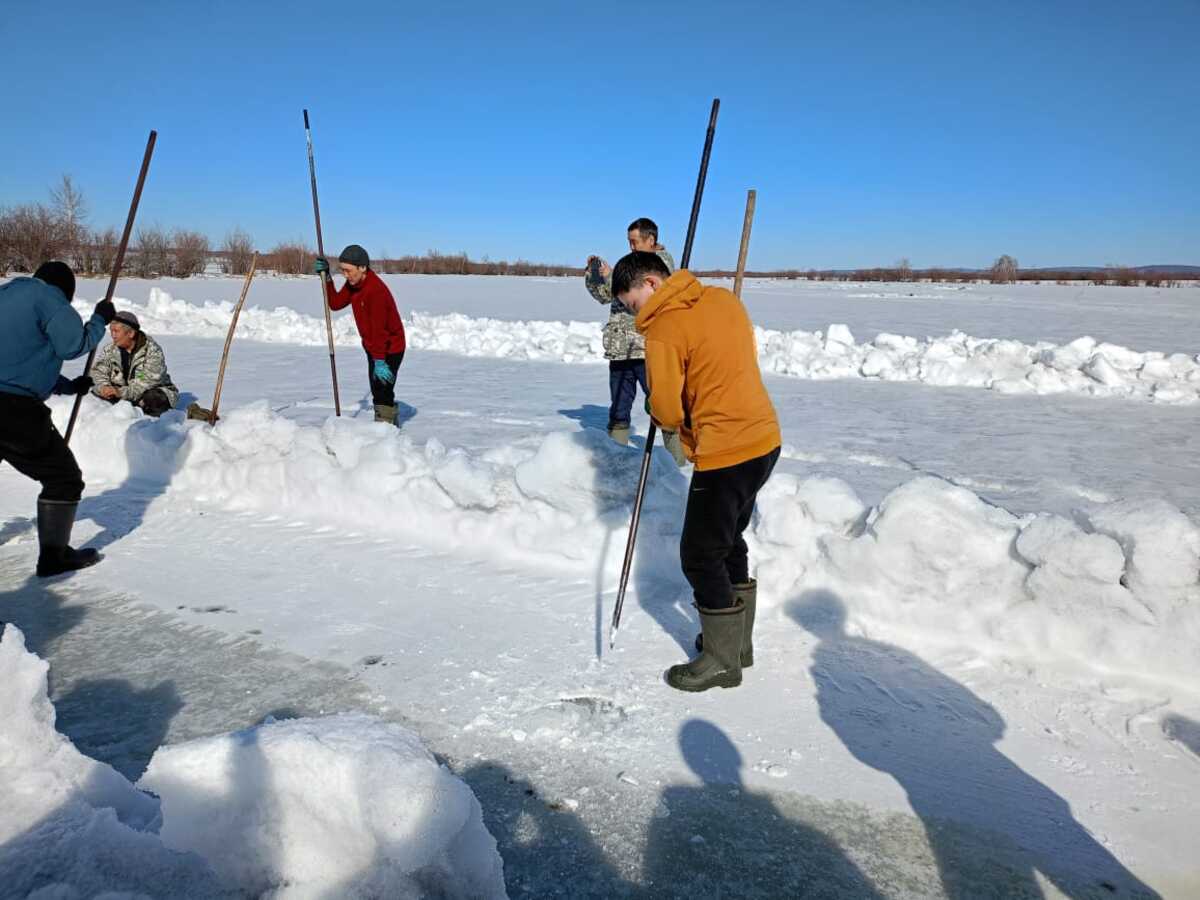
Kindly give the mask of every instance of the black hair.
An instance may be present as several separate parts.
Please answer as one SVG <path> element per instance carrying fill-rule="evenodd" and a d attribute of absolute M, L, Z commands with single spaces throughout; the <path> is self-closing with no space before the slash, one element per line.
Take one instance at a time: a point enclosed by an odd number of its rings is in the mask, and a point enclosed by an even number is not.
<path fill-rule="evenodd" d="M 657 275 L 665 279 L 670 277 L 671 273 L 665 262 L 655 253 L 646 251 L 634 251 L 621 258 L 613 269 L 612 276 L 612 296 L 619 298 L 625 293 L 641 284 L 648 275 Z"/>
<path fill-rule="evenodd" d="M 33 277 L 58 288 L 62 291 L 68 301 L 72 301 L 76 285 L 74 273 L 66 263 L 59 261 L 48 261 L 41 264 L 36 271 Z"/>
<path fill-rule="evenodd" d="M 644 236 L 648 236 L 653 237 L 656 242 L 658 238 L 658 225 L 652 220 L 644 216 L 633 221 L 629 226 L 627 231 L 632 231 L 637 230 Z"/>

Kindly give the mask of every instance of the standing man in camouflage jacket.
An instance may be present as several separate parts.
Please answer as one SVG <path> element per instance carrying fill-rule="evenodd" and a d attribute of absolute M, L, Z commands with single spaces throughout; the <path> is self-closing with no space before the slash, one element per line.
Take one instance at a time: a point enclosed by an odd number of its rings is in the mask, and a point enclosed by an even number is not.
<path fill-rule="evenodd" d="M 111 341 L 96 360 L 90 373 L 94 385 L 92 393 L 113 404 L 125 400 L 140 408 L 148 415 L 156 417 L 173 408 L 179 399 L 179 392 L 168 374 L 163 350 L 155 340 L 141 331 L 139 320 L 132 312 L 123 311 L 116 314 L 109 326 Z"/>
<path fill-rule="evenodd" d="M 612 293 L 612 268 L 598 256 L 590 256 L 587 263 L 585 286 L 595 301 L 610 306 L 610 317 L 603 330 L 604 357 L 609 360 L 610 404 L 608 434 L 618 443 L 624 445 L 629 441 L 632 409 L 639 384 L 648 402 L 649 392 L 646 375 L 644 340 L 635 327 L 634 316 Z M 658 241 L 658 227 L 652 219 L 641 217 L 628 226 L 628 243 L 631 251 L 655 252 L 672 273 L 676 270 L 672 255 Z M 663 430 L 664 443 L 680 467 L 687 462 L 677 433 Z"/>

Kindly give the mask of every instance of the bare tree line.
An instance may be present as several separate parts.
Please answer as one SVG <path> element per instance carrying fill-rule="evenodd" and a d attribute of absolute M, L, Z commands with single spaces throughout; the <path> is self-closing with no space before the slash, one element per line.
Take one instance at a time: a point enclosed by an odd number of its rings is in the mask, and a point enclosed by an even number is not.
<path fill-rule="evenodd" d="M 120 237 L 115 227 L 90 229 L 88 202 L 69 174 L 64 174 L 46 202 L 0 208 L 0 275 L 10 271 L 31 272 L 46 259 L 64 259 L 81 275 L 106 275 L 112 270 Z M 1098 285 L 1172 287 L 1195 279 L 1194 273 L 1150 271 L 1115 265 L 1089 270 L 1021 270 L 1016 259 L 1007 254 L 999 256 L 988 270 L 933 268 L 916 271 L 905 257 L 891 266 L 844 270 L 795 269 L 745 272 L 747 276 L 822 281 L 971 283 L 981 281 L 1002 284 L 1021 282 L 1090 283 Z M 245 275 L 255 251 L 253 237 L 237 226 L 227 233 L 220 247 L 214 249 L 202 232 L 154 225 L 139 227 L 127 251 L 125 274 L 137 277 L 186 277 L 203 273 L 213 260 L 224 274 Z M 582 276 L 582 267 L 527 261 L 471 260 L 466 253 L 448 254 L 430 249 L 426 254 L 394 257 L 382 250 L 372 262 L 374 270 L 386 274 L 552 276 Z M 300 239 L 278 243 L 260 259 L 260 268 L 293 275 L 311 274 L 316 251 Z M 733 271 L 716 269 L 696 273 L 708 277 L 733 277 Z"/>

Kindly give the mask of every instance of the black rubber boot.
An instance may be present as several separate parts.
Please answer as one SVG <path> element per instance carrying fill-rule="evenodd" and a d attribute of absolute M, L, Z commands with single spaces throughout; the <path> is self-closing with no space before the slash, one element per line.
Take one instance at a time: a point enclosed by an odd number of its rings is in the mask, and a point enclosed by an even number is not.
<path fill-rule="evenodd" d="M 88 567 L 100 561 L 100 554 L 94 549 L 75 550 L 68 545 L 78 503 L 69 501 L 38 500 L 38 531 L 40 550 L 36 573 L 40 577 L 47 577 Z"/>
<path fill-rule="evenodd" d="M 740 658 L 742 669 L 753 667 L 754 661 L 752 634 L 756 613 L 756 604 L 757 582 L 752 578 L 746 583 L 733 585 L 735 599 L 735 603 L 739 601 L 743 603 L 746 609 Z M 696 636 L 695 646 L 698 651 L 703 651 L 703 634 Z"/>
<path fill-rule="evenodd" d="M 685 664 L 672 666 L 666 674 L 667 683 L 676 689 L 692 692 L 704 691 L 714 687 L 730 688 L 740 685 L 742 680 L 740 657 L 745 610 L 742 604 L 736 602 L 732 608 L 721 610 L 699 609 L 705 648 L 698 657 Z"/>

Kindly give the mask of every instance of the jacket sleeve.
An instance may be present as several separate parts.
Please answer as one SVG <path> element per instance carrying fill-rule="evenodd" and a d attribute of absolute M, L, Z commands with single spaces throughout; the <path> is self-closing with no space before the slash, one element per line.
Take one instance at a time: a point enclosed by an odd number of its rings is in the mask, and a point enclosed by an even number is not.
<path fill-rule="evenodd" d="M 43 327 L 58 359 L 67 360 L 75 359 L 87 353 L 99 344 L 105 332 L 105 323 L 98 315 L 92 314 L 86 325 L 69 303 L 61 302 L 57 309 L 52 312 Z"/>
<path fill-rule="evenodd" d="M 683 405 L 683 395 L 685 368 L 683 360 L 676 347 L 667 342 L 647 339 L 645 349 L 647 372 L 650 389 L 649 399 L 652 418 L 665 430 L 676 431 L 685 423 L 685 413 Z"/>
<path fill-rule="evenodd" d="M 159 386 L 168 380 L 164 353 L 158 345 L 150 343 L 146 345 L 144 361 L 132 375 L 128 384 L 119 390 L 121 398 L 131 401 L 138 401 L 146 391 Z"/>
<path fill-rule="evenodd" d="M 341 290 L 335 289 L 332 277 L 325 278 L 325 284 L 328 302 L 330 309 L 335 311 L 343 309 L 350 305 L 351 301 L 351 295 L 348 283 L 344 284 Z"/>
<path fill-rule="evenodd" d="M 585 285 L 590 294 L 598 303 L 606 305 L 611 304 L 614 299 L 611 288 L 611 275 L 607 278 L 602 280 L 594 279 L 590 273 L 585 275 Z"/>
<path fill-rule="evenodd" d="M 98 395 L 101 388 L 108 386 L 113 386 L 110 378 L 111 368 L 111 357 L 110 348 L 114 345 L 110 344 L 95 360 L 89 374 L 93 381 L 92 393 Z"/>

